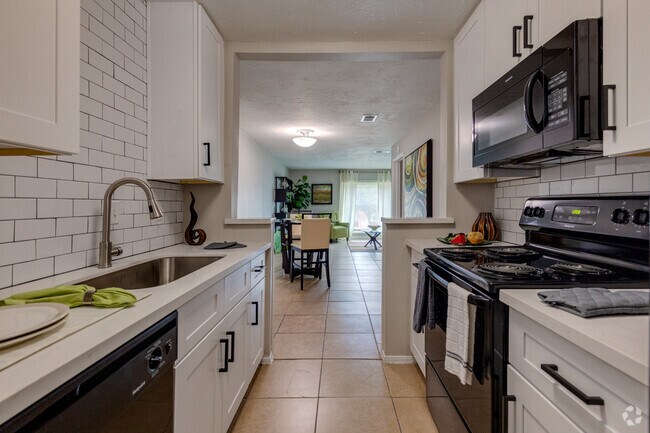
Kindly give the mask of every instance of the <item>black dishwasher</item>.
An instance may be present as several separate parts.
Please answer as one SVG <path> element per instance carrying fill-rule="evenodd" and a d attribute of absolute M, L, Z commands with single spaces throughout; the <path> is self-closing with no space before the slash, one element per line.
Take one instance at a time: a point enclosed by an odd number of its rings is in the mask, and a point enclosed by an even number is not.
<path fill-rule="evenodd" d="M 53 433 L 140 433 L 173 433 L 173 365 L 177 357 L 177 315 L 175 311 L 128 342 L 8 421 L 0 427 L 0 433 L 16 432 Z"/>

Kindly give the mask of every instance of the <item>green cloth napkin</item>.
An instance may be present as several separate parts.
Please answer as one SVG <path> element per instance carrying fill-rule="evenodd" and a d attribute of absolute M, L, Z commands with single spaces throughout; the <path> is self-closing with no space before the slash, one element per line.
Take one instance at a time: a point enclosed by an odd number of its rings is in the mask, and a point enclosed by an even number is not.
<path fill-rule="evenodd" d="M 115 288 L 96 289 L 87 285 L 64 285 L 51 288 L 15 294 L 5 299 L 0 301 L 0 306 L 25 304 L 43 302 L 53 302 L 67 305 L 72 308 L 85 305 L 91 305 L 96 307 L 109 308 L 127 307 L 132 305 L 138 300 L 135 296 L 123 289 Z M 87 290 L 91 292 L 86 294 Z"/>

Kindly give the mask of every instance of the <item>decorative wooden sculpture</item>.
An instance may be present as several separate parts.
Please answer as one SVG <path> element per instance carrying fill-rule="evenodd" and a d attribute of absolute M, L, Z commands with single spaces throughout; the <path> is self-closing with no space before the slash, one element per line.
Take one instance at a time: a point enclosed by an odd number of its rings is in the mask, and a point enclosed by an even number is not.
<path fill-rule="evenodd" d="M 198 219 L 198 215 L 194 208 L 195 203 L 195 199 L 194 194 L 190 192 L 191 197 L 190 210 L 190 214 L 191 216 L 189 224 L 186 230 L 184 235 L 186 243 L 190 245 L 201 245 L 205 242 L 206 238 L 206 234 L 204 230 L 200 229 L 193 230 L 196 224 Z"/>
<path fill-rule="evenodd" d="M 495 240 L 499 239 L 500 231 L 496 221 L 493 216 L 490 212 L 481 212 L 475 221 L 472 226 L 472 232 L 480 232 L 484 234 L 484 239 L 489 240 Z"/>

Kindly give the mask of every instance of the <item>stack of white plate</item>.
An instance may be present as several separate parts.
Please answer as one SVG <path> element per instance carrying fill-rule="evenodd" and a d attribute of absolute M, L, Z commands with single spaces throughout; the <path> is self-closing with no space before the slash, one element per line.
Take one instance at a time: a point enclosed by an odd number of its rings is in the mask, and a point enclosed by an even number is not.
<path fill-rule="evenodd" d="M 33 304 L 29 304 L 0 307 L 0 349 L 8 347 L 25 341 L 60 327 L 65 321 L 69 312 L 69 307 L 65 305 L 56 303 L 37 303 Z"/>

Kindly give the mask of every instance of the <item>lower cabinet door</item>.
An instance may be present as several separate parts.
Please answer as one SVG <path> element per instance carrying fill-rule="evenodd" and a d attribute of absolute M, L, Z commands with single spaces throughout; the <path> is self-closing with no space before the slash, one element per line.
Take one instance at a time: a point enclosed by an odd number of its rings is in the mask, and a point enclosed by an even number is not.
<path fill-rule="evenodd" d="M 264 304 L 265 280 L 263 279 L 252 289 L 250 295 L 246 298 L 248 299 L 247 344 L 247 369 L 246 378 L 250 381 L 254 375 L 259 364 L 263 356 L 264 350 Z"/>
<path fill-rule="evenodd" d="M 222 329 L 221 338 L 229 339 L 228 367 L 228 371 L 222 374 L 220 378 L 222 387 L 222 426 L 223 432 L 227 431 L 242 401 L 247 388 L 247 382 L 246 371 L 247 373 L 246 348 L 247 344 L 246 337 L 246 329 L 248 320 L 247 309 L 249 296 L 246 296 L 229 312 L 218 327 Z"/>
<path fill-rule="evenodd" d="M 225 365 L 225 344 L 221 341 L 222 334 L 220 326 L 216 326 L 201 340 L 175 368 L 174 431 L 181 433 L 188 432 L 219 433 L 223 432 L 222 413 L 222 373 L 218 370 Z"/>
<path fill-rule="evenodd" d="M 508 366 L 508 394 L 515 397 L 514 402 L 503 402 L 508 405 L 506 412 L 507 422 L 507 433 L 587 433 L 576 425 L 549 400 L 544 396 L 511 366 Z"/>

